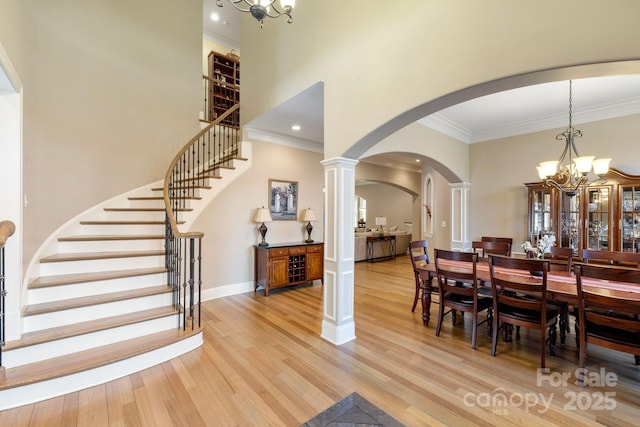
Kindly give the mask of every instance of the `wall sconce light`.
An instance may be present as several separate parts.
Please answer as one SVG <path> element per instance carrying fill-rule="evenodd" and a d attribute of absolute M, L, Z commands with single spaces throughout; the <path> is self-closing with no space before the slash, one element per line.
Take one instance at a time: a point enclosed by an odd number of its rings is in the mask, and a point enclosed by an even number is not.
<path fill-rule="evenodd" d="M 311 234 L 313 227 L 310 223 L 318 220 L 317 219 L 315 212 L 310 208 L 307 209 L 303 210 L 301 218 L 302 223 L 303 222 L 308 222 L 306 228 L 308 235 L 308 239 L 304 241 L 307 243 L 312 243 L 313 241 L 311 238 Z"/>
<path fill-rule="evenodd" d="M 259 246 L 268 246 L 268 244 L 265 239 L 265 237 L 267 232 L 267 228 L 264 222 L 271 222 L 272 220 L 270 213 L 268 208 L 264 208 L 264 206 L 256 209 L 253 219 L 253 222 L 262 224 L 259 228 L 262 238 L 262 240 Z"/>

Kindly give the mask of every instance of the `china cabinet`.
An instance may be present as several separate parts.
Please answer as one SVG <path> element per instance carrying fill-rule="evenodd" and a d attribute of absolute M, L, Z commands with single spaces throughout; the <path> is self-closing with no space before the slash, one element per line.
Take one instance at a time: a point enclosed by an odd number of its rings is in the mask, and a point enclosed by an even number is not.
<path fill-rule="evenodd" d="M 640 176 L 627 174 L 612 168 L 605 177 L 607 181 L 582 188 L 575 197 L 570 197 L 555 187 L 545 187 L 542 182 L 529 183 L 525 184 L 528 190 L 528 238 L 533 244 L 543 235 L 552 234 L 556 236 L 556 246 L 572 248 L 576 256 L 580 256 L 582 249 L 609 250 L 632 252 L 640 252 Z"/>

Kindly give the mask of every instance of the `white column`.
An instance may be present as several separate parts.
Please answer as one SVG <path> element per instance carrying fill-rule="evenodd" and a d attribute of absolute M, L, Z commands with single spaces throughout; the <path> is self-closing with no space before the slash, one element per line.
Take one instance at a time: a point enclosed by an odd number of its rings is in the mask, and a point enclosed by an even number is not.
<path fill-rule="evenodd" d="M 355 339 L 354 307 L 354 223 L 355 167 L 357 160 L 345 158 L 334 158 L 323 161 L 324 171 L 324 184 L 325 192 L 324 215 L 326 220 L 324 242 L 324 308 L 321 337 L 337 345 L 348 342 Z"/>
<path fill-rule="evenodd" d="M 470 183 L 461 182 L 459 183 L 453 183 L 449 184 L 451 189 L 451 246 L 452 250 L 467 251 L 471 251 L 471 243 L 469 235 L 469 205 Z"/>

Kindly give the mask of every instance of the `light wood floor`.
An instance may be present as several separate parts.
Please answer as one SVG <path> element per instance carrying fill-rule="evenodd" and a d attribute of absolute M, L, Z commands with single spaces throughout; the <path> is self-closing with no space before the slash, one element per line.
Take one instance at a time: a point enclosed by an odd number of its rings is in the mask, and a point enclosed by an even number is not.
<path fill-rule="evenodd" d="M 0 426 L 298 426 L 352 392 L 357 392 L 407 426 L 438 425 L 637 425 L 640 417 L 640 367 L 634 366 L 632 356 L 591 347 L 589 366 L 617 376 L 615 383 L 608 386 L 579 388 L 572 384 L 578 361 L 573 332 L 569 335 L 566 346 L 559 346 L 558 357 L 546 359 L 551 375 L 538 381 L 536 370 L 539 362 L 537 333 L 523 330 L 520 340 L 511 344 L 499 343 L 497 357 L 490 357 L 490 344 L 483 324 L 480 331 L 477 350 L 470 350 L 470 320 L 453 328 L 448 317 L 440 337 L 434 337 L 435 323 L 423 328 L 419 311 L 410 313 L 414 284 L 409 258 L 402 256 L 392 261 L 356 264 L 355 311 L 357 340 L 337 347 L 320 338 L 322 314 L 322 286 L 318 284 L 274 292 L 265 298 L 261 291 L 205 302 L 203 306 L 205 341 L 203 347 L 163 364 L 109 383 L 39 403 L 1 412 Z M 563 373 L 570 376 L 566 387 L 555 383 Z M 538 398 L 538 405 L 527 407 L 525 399 L 533 403 Z M 507 404 L 500 407 L 500 396 L 506 397 Z M 438 308 L 435 304 L 431 312 L 434 319 Z M 542 401 L 551 401 L 548 410 Z"/>

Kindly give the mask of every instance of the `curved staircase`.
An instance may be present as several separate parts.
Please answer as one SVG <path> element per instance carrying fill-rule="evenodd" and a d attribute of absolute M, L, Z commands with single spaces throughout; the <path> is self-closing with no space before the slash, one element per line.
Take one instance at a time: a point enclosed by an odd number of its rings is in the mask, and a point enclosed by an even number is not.
<path fill-rule="evenodd" d="M 2 349 L 2 363 L 6 370 L 5 380 L 0 381 L 0 410 L 38 401 L 98 384 L 132 373 L 177 356 L 202 345 L 202 331 L 193 316 L 185 316 L 185 301 L 175 299 L 176 286 L 180 294 L 180 285 L 170 284 L 172 274 L 167 255 L 166 235 L 168 211 L 174 216 L 176 227 L 187 230 L 196 218 L 218 193 L 251 166 L 251 162 L 239 154 L 250 151 L 250 144 L 238 144 L 191 170 L 198 179 L 190 184 L 194 190 L 171 208 L 166 207 L 167 182 L 158 182 L 106 201 L 71 220 L 47 240 L 29 266 L 25 277 L 31 278 L 23 291 L 22 336 L 19 340 L 8 341 Z M 216 131 L 217 121 L 202 130 L 202 134 Z"/>

